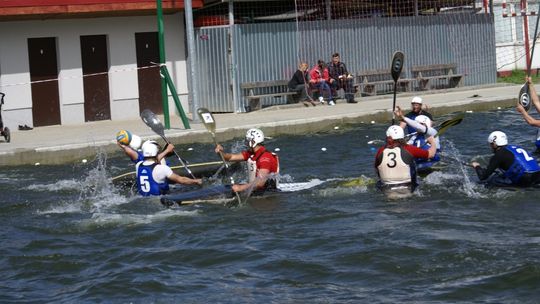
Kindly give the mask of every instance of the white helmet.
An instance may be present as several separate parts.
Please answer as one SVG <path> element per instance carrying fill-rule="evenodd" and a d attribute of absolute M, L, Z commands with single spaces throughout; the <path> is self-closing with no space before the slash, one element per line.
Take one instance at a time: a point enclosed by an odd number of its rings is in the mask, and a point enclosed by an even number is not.
<path fill-rule="evenodd" d="M 411 104 L 412 103 L 422 104 L 422 98 L 418 96 L 416 96 L 411 100 Z"/>
<path fill-rule="evenodd" d="M 430 127 L 432 126 L 432 122 L 430 118 L 428 116 L 424 115 L 419 115 L 415 117 L 415 121 L 422 124 L 427 125 L 425 126 Z"/>
<path fill-rule="evenodd" d="M 250 147 L 250 148 L 254 148 L 255 146 L 264 142 L 264 134 L 260 129 L 252 128 L 247 131 L 245 141 L 246 139 L 246 145 Z"/>
<path fill-rule="evenodd" d="M 404 131 L 402 127 L 395 125 L 393 125 L 389 127 L 386 132 L 386 136 L 391 138 L 395 140 L 404 138 Z"/>
<path fill-rule="evenodd" d="M 508 142 L 506 134 L 500 131 L 493 131 L 488 137 L 488 143 L 494 143 L 498 146 L 504 146 L 508 144 Z"/>
<path fill-rule="evenodd" d="M 137 150 L 141 149 L 142 139 L 138 136 L 134 134 L 132 134 L 132 138 L 129 144 L 129 145 L 132 149 Z"/>
<path fill-rule="evenodd" d="M 143 143 L 141 149 L 142 147 L 142 151 L 143 155 L 145 158 L 150 157 L 156 157 L 158 154 L 160 148 L 157 142 L 153 140 L 148 140 Z"/>

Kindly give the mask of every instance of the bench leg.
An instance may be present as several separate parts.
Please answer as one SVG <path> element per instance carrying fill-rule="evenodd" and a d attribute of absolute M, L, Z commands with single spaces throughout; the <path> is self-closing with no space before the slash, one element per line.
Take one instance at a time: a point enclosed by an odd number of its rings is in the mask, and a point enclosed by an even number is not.
<path fill-rule="evenodd" d="M 259 110 L 261 109 L 261 105 L 260 100 L 259 98 L 255 99 L 249 99 L 249 107 L 250 111 L 254 111 Z"/>
<path fill-rule="evenodd" d="M 461 87 L 462 85 L 462 77 L 454 77 L 449 79 L 449 87 L 452 88 L 457 87 Z"/>
<path fill-rule="evenodd" d="M 366 95 L 372 96 L 377 95 L 377 93 L 376 89 L 374 85 L 364 85 L 364 87 L 362 93 Z"/>
<path fill-rule="evenodd" d="M 424 90 L 429 90 L 429 79 L 422 79 L 418 81 L 419 87 L 419 89 L 423 91 Z"/>

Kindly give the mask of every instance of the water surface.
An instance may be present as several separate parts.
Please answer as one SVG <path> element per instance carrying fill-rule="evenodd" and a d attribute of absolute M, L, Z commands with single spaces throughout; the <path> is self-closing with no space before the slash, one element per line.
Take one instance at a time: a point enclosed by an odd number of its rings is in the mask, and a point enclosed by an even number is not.
<path fill-rule="evenodd" d="M 488 134 L 497 128 L 507 132 L 511 142 L 532 150 L 535 130 L 527 126 L 514 111 L 502 110 L 496 112 L 468 114 L 462 123 L 448 130 L 443 140 L 448 167 L 421 179 L 419 191 L 410 199 L 390 202 L 369 183 L 375 176 L 373 165 L 375 149 L 368 141 L 383 137 L 387 124 L 338 125 L 324 133 L 277 137 L 266 143 L 269 149 L 280 149 L 282 182 L 327 181 L 315 189 L 271 199 L 253 199 L 246 205 L 236 208 L 211 205 L 198 205 L 165 209 L 157 199 L 138 198 L 125 189 L 115 188 L 107 179 L 131 168 L 132 164 L 119 154 L 101 156 L 83 165 L 4 167 L 0 174 L 0 241 L 0 303 L 29 302 L 82 303 L 106 302 L 127 303 L 364 303 L 430 302 L 435 303 L 473 302 L 478 303 L 538 303 L 540 299 L 540 239 L 538 190 L 516 190 L 488 189 L 476 183 L 474 172 L 458 162 L 474 159 L 486 161 L 491 153 L 486 141 Z M 209 144 L 178 145 L 180 155 L 192 162 L 217 160 Z M 351 187 L 342 186 L 344 182 L 362 176 L 365 183 Z M 241 139 L 225 143 L 226 149 L 240 149 Z M 449 119 L 450 115 L 437 118 L 438 122 Z"/>

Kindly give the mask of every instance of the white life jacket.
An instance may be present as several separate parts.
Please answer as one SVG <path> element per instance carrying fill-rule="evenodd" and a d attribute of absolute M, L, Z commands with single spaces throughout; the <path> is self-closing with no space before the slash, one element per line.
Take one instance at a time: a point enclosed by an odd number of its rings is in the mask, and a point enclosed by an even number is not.
<path fill-rule="evenodd" d="M 251 183 L 255 181 L 258 176 L 258 174 L 257 159 L 254 158 L 256 154 L 251 154 L 247 161 L 248 178 L 248 182 Z M 278 155 L 269 151 L 265 152 L 269 152 L 276 158 L 277 162 L 277 172 L 275 173 L 271 173 L 271 177 L 270 175 L 269 178 L 273 178 L 275 181 L 276 188 L 278 183 L 278 182 L 277 178 L 276 178 L 279 173 L 279 160 Z M 262 155 L 261 153 L 259 157 L 263 156 Z"/>
<path fill-rule="evenodd" d="M 381 182 L 388 185 L 408 183 L 412 182 L 411 171 L 410 165 L 406 164 L 403 160 L 401 156 L 401 147 L 395 147 L 393 148 L 385 148 L 382 153 L 383 154 L 381 162 L 377 168 L 380 176 Z"/>

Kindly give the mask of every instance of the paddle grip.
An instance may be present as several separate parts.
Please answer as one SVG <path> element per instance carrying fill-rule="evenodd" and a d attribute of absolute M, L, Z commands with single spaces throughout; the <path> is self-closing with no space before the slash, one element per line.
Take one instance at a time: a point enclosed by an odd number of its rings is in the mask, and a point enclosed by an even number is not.
<path fill-rule="evenodd" d="M 230 174 L 229 170 L 229 166 L 224 157 L 223 152 L 220 151 L 219 155 L 220 155 L 222 161 L 225 166 L 225 170 L 227 171 L 227 174 Z M 238 192 L 234 192 L 234 194 L 235 194 L 239 204 L 243 203 Z M 214 143 L 217 147 L 218 144 L 217 141 L 213 132 L 210 132 L 212 136 Z M 236 184 L 232 175 L 229 176 L 232 185 Z M 247 199 L 246 200 L 247 202 Z"/>

